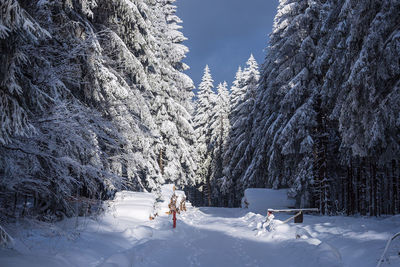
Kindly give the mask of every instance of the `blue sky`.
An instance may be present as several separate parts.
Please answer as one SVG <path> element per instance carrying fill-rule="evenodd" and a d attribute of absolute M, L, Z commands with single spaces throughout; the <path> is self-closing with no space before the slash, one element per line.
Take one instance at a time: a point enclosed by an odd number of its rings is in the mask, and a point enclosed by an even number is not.
<path fill-rule="evenodd" d="M 268 36 L 272 29 L 273 21 L 278 4 L 278 0 L 177 0 L 176 4 L 178 7 L 177 14 L 183 21 L 183 27 L 182 31 L 188 39 L 184 44 L 189 47 L 190 51 L 184 61 L 191 69 L 186 72 L 193 79 L 196 88 L 200 82 L 205 65 L 208 64 L 211 70 L 215 87 L 220 82 L 226 80 L 230 87 L 236 72 L 239 65 L 243 66 L 252 52 L 260 66 L 264 62 L 265 54 L 264 50 L 267 46 L 268 40 Z"/>

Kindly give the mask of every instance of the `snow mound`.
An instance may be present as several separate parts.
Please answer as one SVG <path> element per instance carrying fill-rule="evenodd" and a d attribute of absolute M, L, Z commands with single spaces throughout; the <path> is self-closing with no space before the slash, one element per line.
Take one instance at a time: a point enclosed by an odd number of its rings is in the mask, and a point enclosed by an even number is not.
<path fill-rule="evenodd" d="M 279 190 L 260 188 L 250 188 L 245 190 L 244 195 L 242 199 L 242 208 L 248 207 L 249 211 L 262 214 L 266 214 L 269 208 L 277 209 L 281 209 L 295 206 L 295 200 L 288 198 L 288 189 L 279 189 Z"/>
<path fill-rule="evenodd" d="M 243 220 L 247 222 L 249 227 L 255 227 L 260 230 L 263 223 L 265 220 L 265 216 L 251 212 L 250 212 L 243 216 L 242 219 Z"/>
<path fill-rule="evenodd" d="M 132 219 L 138 221 L 148 221 L 150 216 L 154 213 L 154 205 L 156 200 L 155 195 L 151 193 L 139 192 L 122 191 L 117 193 L 114 199 L 110 205 L 113 209 L 113 213 L 114 217 L 119 218 L 127 218 Z"/>

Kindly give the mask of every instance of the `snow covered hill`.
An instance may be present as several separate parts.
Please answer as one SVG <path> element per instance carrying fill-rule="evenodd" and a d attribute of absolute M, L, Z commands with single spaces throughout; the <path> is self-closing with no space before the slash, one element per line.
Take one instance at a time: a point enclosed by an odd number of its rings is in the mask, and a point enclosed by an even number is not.
<path fill-rule="evenodd" d="M 161 211 L 154 221 L 149 219 L 150 215 L 164 208 L 168 197 L 148 193 L 126 192 L 118 193 L 114 200 L 106 203 L 106 212 L 99 218 L 76 218 L 65 220 L 54 225 L 36 222 L 21 222 L 16 225 L 5 225 L 5 229 L 15 238 L 15 250 L 0 249 L 0 266 L 50 266 L 169 266 L 279 266 L 375 266 L 384 248 L 387 239 L 394 233 L 400 231 L 400 216 L 377 218 L 349 217 L 305 216 L 303 224 L 290 224 L 279 225 L 279 221 L 290 215 L 278 215 L 274 232 L 260 232 L 256 225 L 265 219 L 263 215 L 253 213 L 243 209 L 211 208 L 196 208 L 188 205 L 188 211 L 178 215 L 177 229 L 172 229 L 172 217 Z M 396 241 L 389 251 L 391 261 L 382 266 L 400 266 L 400 258 L 398 254 L 400 250 L 400 242 Z"/>

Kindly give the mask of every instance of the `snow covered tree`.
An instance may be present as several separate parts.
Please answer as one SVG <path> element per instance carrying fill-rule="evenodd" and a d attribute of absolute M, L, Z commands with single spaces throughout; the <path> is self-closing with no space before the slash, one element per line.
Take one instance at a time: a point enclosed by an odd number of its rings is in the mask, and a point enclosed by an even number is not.
<path fill-rule="evenodd" d="M 227 146 L 227 139 L 229 134 L 230 128 L 229 116 L 230 112 L 230 103 L 229 92 L 227 88 L 227 83 L 223 82 L 218 85 L 217 90 L 217 100 L 212 113 L 212 117 L 210 121 L 211 136 L 211 140 L 210 144 L 212 157 L 210 178 L 212 187 L 212 197 L 214 205 L 225 205 L 228 203 L 224 203 L 220 197 L 220 185 L 223 180 L 221 180 L 223 176 L 223 157 L 225 153 Z"/>
<path fill-rule="evenodd" d="M 0 99 L 2 111 L 1 115 L 5 122 L 0 134 L 0 201 L 7 203 L 14 199 L 14 208 L 0 211 L 20 213 L 15 207 L 24 207 L 22 213 L 43 214 L 60 216 L 78 214 L 73 203 L 84 198 L 104 199 L 111 196 L 117 190 L 125 188 L 136 190 L 153 190 L 166 181 L 159 163 L 161 149 L 171 163 L 168 167 L 174 171 L 170 179 L 183 187 L 194 180 L 196 166 L 193 159 L 194 141 L 191 120 L 191 95 L 192 81 L 181 72 L 187 67 L 181 62 L 187 50 L 181 43 L 183 37 L 179 32 L 179 19 L 173 16 L 174 12 L 173 1 L 97 1 L 89 0 L 69 1 L 35 1 L 31 3 L 16 1 L 0 1 L 1 9 L 0 33 L 0 57 L 16 69 L 2 65 L 0 73 L 2 83 Z M 165 115 L 166 125 L 160 123 L 159 114 Z M 26 208 L 28 202 L 35 204 Z M 19 107 L 11 106 L 14 101 Z M 157 106 L 158 100 L 163 105 Z M 26 136 L 30 129 L 31 135 Z"/>
<path fill-rule="evenodd" d="M 230 94 L 230 102 L 229 100 L 230 108 L 229 106 L 230 111 L 228 117 L 230 125 L 230 129 L 229 134 L 227 138 L 226 150 L 230 149 L 229 142 L 229 137 L 231 134 L 231 130 L 232 122 L 236 119 L 232 114 L 232 107 L 236 105 L 234 104 L 239 102 L 243 94 L 241 90 L 243 82 L 242 75 L 243 72 L 241 67 L 239 66 L 235 76 L 235 79 L 231 87 Z M 219 185 L 219 189 L 221 196 L 220 198 L 223 199 L 225 206 L 233 205 L 232 200 L 230 195 L 234 188 L 232 179 L 226 175 L 223 169 L 223 173 L 224 177 L 220 178 Z M 225 150 L 223 157 L 223 165 L 224 169 L 229 162 L 229 158 L 225 157 L 226 152 Z M 228 203 L 231 202 L 231 204 Z"/>
<path fill-rule="evenodd" d="M 165 180 L 170 183 L 174 183 L 178 186 L 183 187 L 195 184 L 195 177 L 196 165 L 194 155 L 194 131 L 191 120 L 192 104 L 191 100 L 192 96 L 193 82 L 183 71 L 188 68 L 182 61 L 188 49 L 181 43 L 186 39 L 179 30 L 181 21 L 176 15 L 176 7 L 172 4 L 176 1 L 168 0 L 161 0 L 156 2 L 159 12 L 155 13 L 154 23 L 156 40 L 156 56 L 161 59 L 158 65 L 155 69 L 155 73 L 158 77 L 155 81 L 159 90 L 157 90 L 155 100 L 152 104 L 151 108 L 156 115 L 155 120 L 156 125 L 160 128 L 161 138 L 161 143 L 157 148 L 159 151 L 159 162 L 162 174 Z"/>
<path fill-rule="evenodd" d="M 370 205 L 370 214 L 393 213 L 398 192 L 394 195 L 393 186 L 393 175 L 389 173 L 388 169 L 393 169 L 392 161 L 397 159 L 400 151 L 398 139 L 399 133 L 398 129 L 399 93 L 399 63 L 392 60 L 399 57 L 399 50 L 394 49 L 394 44 L 398 44 L 399 38 L 398 19 L 400 8 L 398 1 L 366 1 L 361 5 L 351 6 L 351 11 L 357 15 L 350 17 L 350 26 L 346 42 L 346 50 L 350 52 L 355 56 L 349 62 L 351 68 L 342 87 L 340 106 L 339 125 L 342 137 L 342 147 L 351 151 L 353 157 L 357 156 L 369 159 L 372 165 L 370 186 L 364 183 L 368 182 L 363 178 L 363 187 L 369 187 L 372 193 L 368 200 L 366 189 L 356 202 L 363 200 L 363 206 Z M 359 212 L 359 208 L 355 206 L 355 210 Z"/>
<path fill-rule="evenodd" d="M 313 95 L 316 82 L 310 67 L 315 53 L 314 40 L 318 38 L 318 1 L 281 1 L 275 18 L 273 31 L 270 37 L 270 43 L 259 89 L 257 93 L 256 107 L 254 111 L 254 124 L 252 140 L 248 149 L 253 158 L 242 179 L 258 186 L 267 186 L 276 188 L 290 186 L 293 190 L 293 195 L 304 198 L 298 200 L 303 205 L 308 202 L 306 187 L 313 177 L 313 170 L 312 159 L 313 147 L 312 130 L 315 124 L 315 112 L 313 106 L 315 100 Z"/>
<path fill-rule="evenodd" d="M 232 197 L 229 201 L 229 206 L 236 206 L 239 200 L 239 196 L 242 192 L 242 183 L 240 180 L 241 175 L 245 170 L 246 165 L 250 159 L 245 156 L 246 147 L 248 146 L 251 135 L 251 128 L 252 120 L 251 113 L 254 107 L 255 95 L 256 90 L 260 76 L 257 63 L 252 54 L 247 62 L 244 70 L 239 69 L 237 73 L 236 78 L 231 90 L 232 91 L 230 120 L 231 128 L 227 143 L 227 151 L 225 152 L 224 159 L 225 164 L 224 169 L 225 181 L 223 181 L 223 187 L 226 184 L 230 185 L 231 189 L 229 190 Z"/>
<path fill-rule="evenodd" d="M 342 1 L 338 2 L 328 1 L 323 5 L 323 12 L 328 15 L 322 17 L 321 37 L 317 46 L 326 48 L 316 56 L 315 71 L 320 78 L 322 104 L 329 119 L 340 134 L 340 157 L 342 171 L 338 167 L 333 173 L 342 178 L 336 178 L 333 191 L 336 199 L 340 199 L 339 209 L 345 210 L 349 214 L 358 213 L 376 215 L 379 211 L 379 202 L 386 206 L 393 213 L 396 206 L 396 201 L 398 197 L 396 173 L 397 169 L 397 162 L 392 160 L 397 157 L 398 152 L 396 139 L 397 133 L 393 127 L 395 119 L 391 115 L 398 105 L 391 102 L 391 109 L 384 108 L 389 101 L 396 101 L 396 84 L 384 82 L 394 73 L 388 70 L 388 66 L 393 67 L 392 61 L 383 60 L 383 54 L 393 57 L 393 52 L 379 44 L 392 43 L 391 37 L 396 35 L 396 31 L 388 25 L 394 25 L 392 14 L 398 11 L 399 6 L 391 1 L 366 1 L 359 5 L 351 2 Z M 381 202 L 382 197 L 381 188 L 391 197 L 386 201 Z M 378 181 L 377 172 L 384 177 Z M 378 93 L 380 87 L 383 90 Z"/>
<path fill-rule="evenodd" d="M 211 194 L 210 171 L 212 158 L 211 149 L 211 136 L 210 121 L 212 117 L 212 112 L 216 103 L 216 95 L 213 90 L 214 86 L 212 77 L 208 65 L 206 65 L 200 85 L 199 83 L 196 107 L 193 117 L 195 133 L 198 145 L 197 149 L 198 157 L 198 172 L 197 170 L 198 179 L 197 183 L 204 186 L 203 192 L 205 192 L 207 199 L 207 204 L 211 206 Z"/>
<path fill-rule="evenodd" d="M 17 0 L 2 0 L 0 3 L 0 60 L 1 64 L 0 69 L 0 120 L 1 124 L 0 131 L 0 143 L 4 144 L 10 142 L 13 136 L 26 136 L 34 130 L 29 120 L 27 107 L 24 103 L 24 93 L 29 92 L 24 83 L 26 81 L 22 71 L 29 65 L 29 53 L 33 44 L 38 42 L 40 38 L 45 38 L 48 34 L 21 6 Z M 43 105 L 44 97 L 43 93 L 37 88 L 30 87 L 38 100 Z"/>
<path fill-rule="evenodd" d="M 22 198 L 26 202 L 35 203 L 32 211 L 39 214 L 54 213 L 59 216 L 76 214 L 71 201 L 80 196 L 102 198 L 111 196 L 112 192 L 132 183 L 123 177 L 122 165 L 127 166 L 131 157 L 123 148 L 130 145 L 122 134 L 116 134 L 118 117 L 113 116 L 116 108 L 118 113 L 125 117 L 125 122 L 129 121 L 125 107 L 121 104 L 129 94 L 127 84 L 116 84 L 118 78 L 103 64 L 100 45 L 93 27 L 86 21 L 94 15 L 88 13 L 90 8 L 96 5 L 83 5 L 86 1 L 65 3 L 40 1 L 33 10 L 31 5 L 27 5 L 37 21 L 47 30 L 46 39 L 28 43 L 24 47 L 30 57 L 20 72 L 20 81 L 24 83 L 23 89 L 27 91 L 21 101 L 29 112 L 30 121 L 36 130 L 30 138 L 16 137 L 2 149 L 1 163 L 5 171 L 2 175 L 3 196 L 13 195 L 17 204 Z M 131 117 L 131 123 L 142 133 L 139 127 L 142 123 Z M 106 101 L 111 93 L 114 101 Z M 92 110 L 88 109 L 87 105 L 92 105 Z M 101 112 L 106 118 L 101 120 Z M 99 87 L 98 80 L 103 82 Z"/>
<path fill-rule="evenodd" d="M 398 131 L 397 127 L 398 87 L 398 62 L 394 59 L 399 56 L 393 45 L 399 41 L 396 20 L 400 5 L 395 1 L 367 1 L 360 3 L 349 1 L 298 1 L 282 0 L 279 5 L 265 63 L 253 113 L 254 120 L 251 143 L 246 151 L 252 158 L 242 179 L 250 182 L 251 186 L 290 187 L 292 196 L 298 200 L 297 205 L 319 206 L 325 215 L 336 212 L 357 213 L 375 215 L 398 212 L 399 202 Z"/>

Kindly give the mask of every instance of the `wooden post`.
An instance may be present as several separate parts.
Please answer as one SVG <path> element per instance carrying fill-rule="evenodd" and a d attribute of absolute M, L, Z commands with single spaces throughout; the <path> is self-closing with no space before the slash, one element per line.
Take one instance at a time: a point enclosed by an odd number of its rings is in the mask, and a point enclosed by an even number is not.
<path fill-rule="evenodd" d="M 169 214 L 172 214 L 173 216 L 173 228 L 176 228 L 176 219 L 177 221 L 176 217 L 177 209 L 176 205 L 177 197 L 174 192 L 171 198 L 171 200 L 168 206 L 169 206 L 169 210 L 170 208 Z M 175 192 L 175 189 L 174 190 Z"/>
<path fill-rule="evenodd" d="M 294 223 L 303 223 L 303 212 L 301 211 L 299 215 L 295 217 L 294 218 Z"/>
<path fill-rule="evenodd" d="M 176 228 L 176 219 L 177 221 L 176 216 L 176 212 L 174 209 L 173 214 L 173 228 Z"/>

